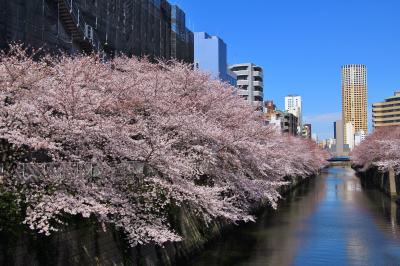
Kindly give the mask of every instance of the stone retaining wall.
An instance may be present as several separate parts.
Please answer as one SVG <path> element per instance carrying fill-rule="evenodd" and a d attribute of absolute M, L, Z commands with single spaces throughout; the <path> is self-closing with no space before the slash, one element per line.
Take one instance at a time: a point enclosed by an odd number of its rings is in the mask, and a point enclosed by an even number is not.
<path fill-rule="evenodd" d="M 235 228 L 234 226 L 228 225 L 222 221 L 216 221 L 211 225 L 207 227 L 194 215 L 188 209 L 182 208 L 175 211 L 171 218 L 173 227 L 178 232 L 184 237 L 184 241 L 177 243 L 170 243 L 162 247 L 148 245 L 130 248 L 124 238 L 122 233 L 112 228 L 108 228 L 107 232 L 103 232 L 100 226 L 94 221 L 90 221 L 77 218 L 72 218 L 68 226 L 61 232 L 55 233 L 48 237 L 36 234 L 19 225 L 6 231 L 0 231 L 0 265 L 14 265 L 18 266 L 33 265 L 133 265 L 144 265 L 148 266 L 159 265 L 171 265 L 184 264 L 185 259 L 196 253 L 200 252 L 209 241 L 221 234 Z M 302 182 L 303 178 L 290 179 L 291 184 L 281 187 L 281 194 L 288 193 Z"/>
<path fill-rule="evenodd" d="M 358 174 L 362 181 L 366 185 L 372 185 L 378 188 L 393 199 L 397 199 L 399 195 L 400 189 L 400 175 L 396 175 L 394 171 L 392 170 L 385 172 L 383 172 L 376 168 L 371 168 L 364 172 L 359 170 L 358 168 L 355 168 Z"/>

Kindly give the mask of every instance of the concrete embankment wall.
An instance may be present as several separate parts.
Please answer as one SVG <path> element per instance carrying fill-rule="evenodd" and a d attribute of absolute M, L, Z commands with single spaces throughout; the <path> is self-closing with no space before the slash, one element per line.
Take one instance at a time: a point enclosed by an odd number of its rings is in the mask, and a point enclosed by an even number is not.
<path fill-rule="evenodd" d="M 397 199 L 399 195 L 400 189 L 400 175 L 396 175 L 394 171 L 392 170 L 384 172 L 381 171 L 377 168 L 371 168 L 364 172 L 360 171 L 356 167 L 355 169 L 361 179 L 363 184 L 368 185 L 372 185 L 378 188 L 393 199 Z"/>
<path fill-rule="evenodd" d="M 122 233 L 110 227 L 105 233 L 95 221 L 90 221 L 72 217 L 67 228 L 48 237 L 36 234 L 20 225 L 15 225 L 4 230 L 0 230 L 0 265 L 102 265 L 175 265 L 183 262 L 192 255 L 202 250 L 208 241 L 230 230 L 234 230 L 234 226 L 228 225 L 222 221 L 216 221 L 207 227 L 194 215 L 188 209 L 183 208 L 173 211 L 171 219 L 174 229 L 183 236 L 184 241 L 177 243 L 170 243 L 162 247 L 151 245 L 140 246 L 133 248 L 129 247 Z M 304 178 L 294 178 L 289 180 L 291 184 L 281 187 L 281 194 L 288 193 L 302 182 Z"/>

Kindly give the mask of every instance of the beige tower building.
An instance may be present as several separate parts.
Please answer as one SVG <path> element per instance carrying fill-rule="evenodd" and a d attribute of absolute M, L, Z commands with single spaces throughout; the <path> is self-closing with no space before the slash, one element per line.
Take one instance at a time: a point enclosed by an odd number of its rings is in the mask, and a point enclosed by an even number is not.
<path fill-rule="evenodd" d="M 342 108 L 343 124 L 345 125 L 350 122 L 353 124 L 355 133 L 363 131 L 367 134 L 368 130 L 368 122 L 367 115 L 368 117 L 367 90 L 367 70 L 365 65 L 343 65 L 342 68 Z M 348 139 L 345 130 L 344 135 L 344 139 Z"/>

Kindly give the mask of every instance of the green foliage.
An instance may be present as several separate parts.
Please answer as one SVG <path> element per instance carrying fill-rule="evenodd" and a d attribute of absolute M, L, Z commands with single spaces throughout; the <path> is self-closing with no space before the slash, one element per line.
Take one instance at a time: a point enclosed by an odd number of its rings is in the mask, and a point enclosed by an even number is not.
<path fill-rule="evenodd" d="M 7 233 L 11 233 L 15 235 L 19 233 L 22 229 L 22 225 L 23 217 L 20 204 L 18 203 L 18 199 L 16 195 L 6 191 L 0 186 L 0 232 Z"/>

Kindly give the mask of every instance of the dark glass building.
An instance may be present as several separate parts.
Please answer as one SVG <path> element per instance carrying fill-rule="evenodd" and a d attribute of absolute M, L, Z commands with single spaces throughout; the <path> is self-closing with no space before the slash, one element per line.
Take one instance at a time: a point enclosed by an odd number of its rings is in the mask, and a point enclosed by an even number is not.
<path fill-rule="evenodd" d="M 186 25 L 185 14 L 178 6 L 174 5 L 171 8 L 171 57 L 181 60 L 189 62 L 194 62 L 194 35 L 191 31 L 187 29 Z"/>
<path fill-rule="evenodd" d="M 8 43 L 14 41 L 21 42 L 36 48 L 43 48 L 50 52 L 63 51 L 69 53 L 87 52 L 103 50 L 110 55 L 118 53 L 140 56 L 148 56 L 153 59 L 158 58 L 170 59 L 174 58 L 193 64 L 193 33 L 186 28 L 184 12 L 175 6 L 171 6 L 166 0 L 31 0 L 0 0 L 0 48 L 5 49 Z"/>

